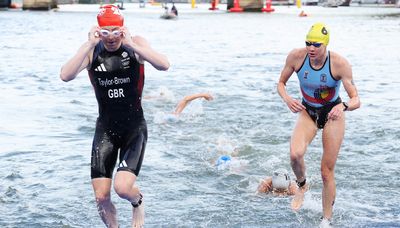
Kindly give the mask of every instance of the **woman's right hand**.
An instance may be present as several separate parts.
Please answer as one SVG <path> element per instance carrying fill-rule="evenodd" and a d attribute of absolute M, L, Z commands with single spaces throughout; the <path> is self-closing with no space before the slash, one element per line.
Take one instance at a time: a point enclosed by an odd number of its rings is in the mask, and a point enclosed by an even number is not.
<path fill-rule="evenodd" d="M 290 97 L 286 100 L 285 101 L 289 109 L 294 113 L 300 112 L 301 111 L 307 108 L 298 100 L 294 99 Z"/>
<path fill-rule="evenodd" d="M 91 44 L 93 47 L 99 43 L 100 39 L 100 35 L 99 30 L 100 32 L 100 27 L 97 26 L 93 26 L 89 32 L 88 35 L 88 40 Z"/>

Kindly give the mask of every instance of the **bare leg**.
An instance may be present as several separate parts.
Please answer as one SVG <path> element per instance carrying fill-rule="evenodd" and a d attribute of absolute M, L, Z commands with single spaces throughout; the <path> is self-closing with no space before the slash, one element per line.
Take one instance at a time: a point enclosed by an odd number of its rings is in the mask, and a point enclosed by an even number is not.
<path fill-rule="evenodd" d="M 141 197 L 139 188 L 134 185 L 136 180 L 136 176 L 132 173 L 127 171 L 118 171 L 115 177 L 114 187 L 116 192 L 121 198 L 125 199 L 134 204 L 137 204 Z M 144 223 L 144 206 L 143 201 L 139 206 L 133 209 L 132 223 L 132 227 L 136 228 L 138 227 L 142 227 Z"/>
<path fill-rule="evenodd" d="M 342 118 L 333 121 L 331 120 L 327 123 L 323 131 L 322 139 L 323 141 L 323 150 L 324 150 L 321 163 L 321 174 L 323 182 L 322 201 L 323 210 L 323 214 L 324 218 L 331 219 L 333 212 L 333 205 L 335 200 L 336 190 L 336 186 L 334 174 L 334 170 L 337 159 L 343 139 L 344 135 L 345 124 L 344 115 Z"/>
<path fill-rule="evenodd" d="M 307 147 L 315 136 L 317 131 L 317 127 L 304 109 L 299 115 L 295 128 L 292 135 L 290 146 L 290 156 L 292 169 L 296 176 L 298 182 L 303 182 L 305 179 L 305 168 L 304 157 Z M 306 185 L 298 189 L 291 203 L 292 210 L 299 210 L 304 200 L 304 194 L 308 189 L 308 183 Z"/>
<path fill-rule="evenodd" d="M 111 183 L 112 183 L 110 178 L 94 178 L 96 179 L 92 179 L 92 185 L 94 190 L 97 206 L 98 211 L 101 218 L 105 225 L 110 228 L 114 228 L 118 227 L 118 225 L 116 213 L 116 209 L 112 202 L 111 201 L 110 191 L 111 187 Z"/>

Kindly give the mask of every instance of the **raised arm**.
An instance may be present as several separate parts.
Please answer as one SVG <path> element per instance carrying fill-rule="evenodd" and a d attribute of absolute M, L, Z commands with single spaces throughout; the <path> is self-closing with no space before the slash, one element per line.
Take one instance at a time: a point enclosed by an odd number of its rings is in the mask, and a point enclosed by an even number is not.
<path fill-rule="evenodd" d="M 189 103 L 193 100 L 195 99 L 202 98 L 206 99 L 208 101 L 212 100 L 214 98 L 208 93 L 197 93 L 199 94 L 194 94 L 186 96 L 179 102 L 174 112 L 174 114 L 175 114 L 179 115 L 184 109 L 187 105 Z"/>
<path fill-rule="evenodd" d="M 96 33 L 98 29 L 97 25 L 90 30 L 90 31 L 88 35 L 89 37 L 88 41 L 87 41 L 79 48 L 77 52 L 68 62 L 63 65 L 61 69 L 60 76 L 61 80 L 65 81 L 66 82 L 74 79 L 81 71 L 89 66 L 90 62 L 90 56 L 93 51 L 94 48 L 99 41 L 100 40 L 98 36 Z"/>
<path fill-rule="evenodd" d="M 121 27 L 124 35 L 123 44 L 127 47 L 132 49 L 139 57 L 139 61 L 143 61 L 143 60 L 148 62 L 154 67 L 158 70 L 160 70 L 165 71 L 169 69 L 170 65 L 170 64 L 166 56 L 157 52 L 151 48 L 150 44 L 149 44 L 145 38 L 139 36 L 131 37 L 129 30 L 125 27 Z"/>
<path fill-rule="evenodd" d="M 291 51 L 287 57 L 285 64 L 281 72 L 280 78 L 278 82 L 277 89 L 277 90 L 279 94 L 287 105 L 290 110 L 295 113 L 305 109 L 301 102 L 297 100 L 292 98 L 287 92 L 286 88 L 286 84 L 289 79 L 294 72 L 295 70 L 296 64 L 298 60 L 304 58 L 304 55 L 302 58 L 302 54 L 300 50 L 296 49 L 292 51 Z"/>

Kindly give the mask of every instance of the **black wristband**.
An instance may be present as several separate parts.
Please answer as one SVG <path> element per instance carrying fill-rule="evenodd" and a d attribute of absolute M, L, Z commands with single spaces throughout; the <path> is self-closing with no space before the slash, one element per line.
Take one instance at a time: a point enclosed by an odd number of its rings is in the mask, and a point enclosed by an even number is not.
<path fill-rule="evenodd" d="M 343 111 L 346 111 L 348 108 L 348 104 L 346 102 L 342 102 L 342 103 L 344 107 Z"/>

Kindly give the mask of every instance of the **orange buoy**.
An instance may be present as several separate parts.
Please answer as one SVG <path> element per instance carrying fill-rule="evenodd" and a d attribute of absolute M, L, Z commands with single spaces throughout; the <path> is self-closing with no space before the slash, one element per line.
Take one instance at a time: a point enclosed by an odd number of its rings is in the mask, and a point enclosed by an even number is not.
<path fill-rule="evenodd" d="M 239 4 L 239 0 L 234 0 L 234 7 L 232 8 L 230 8 L 230 12 L 243 12 L 243 8 L 241 8 Z"/>
<path fill-rule="evenodd" d="M 262 12 L 269 12 L 267 13 L 271 12 L 273 12 L 276 10 L 271 7 L 272 5 L 272 0 L 266 0 L 266 5 L 263 9 L 262 7 Z"/>

